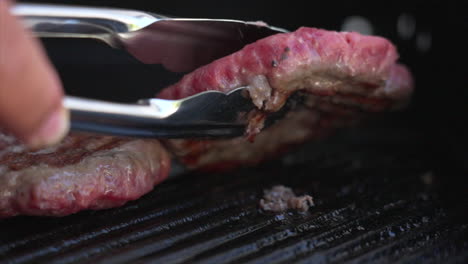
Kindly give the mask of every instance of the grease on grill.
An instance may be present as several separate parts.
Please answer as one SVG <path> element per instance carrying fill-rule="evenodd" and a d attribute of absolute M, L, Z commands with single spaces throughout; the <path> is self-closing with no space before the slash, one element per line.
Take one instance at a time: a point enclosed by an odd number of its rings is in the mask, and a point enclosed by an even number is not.
<path fill-rule="evenodd" d="M 268 211 L 277 213 L 284 212 L 288 210 L 295 210 L 300 212 L 304 212 L 308 211 L 310 207 L 314 206 L 313 198 L 309 195 L 296 196 L 291 188 L 281 185 L 277 185 L 269 189 L 264 191 L 264 195 L 259 204 L 260 208 L 264 211 Z"/>

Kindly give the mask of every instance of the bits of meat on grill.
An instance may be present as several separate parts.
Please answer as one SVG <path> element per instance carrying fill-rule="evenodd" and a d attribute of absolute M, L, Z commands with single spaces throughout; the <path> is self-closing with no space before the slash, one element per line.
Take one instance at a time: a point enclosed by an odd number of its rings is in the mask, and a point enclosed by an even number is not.
<path fill-rule="evenodd" d="M 264 211 L 268 211 L 278 213 L 284 212 L 288 210 L 294 210 L 300 212 L 304 212 L 308 211 L 310 207 L 314 206 L 313 198 L 309 195 L 296 196 L 292 189 L 288 187 L 281 185 L 276 185 L 270 189 L 264 190 L 264 195 L 262 199 L 260 199 L 259 204 L 260 208 Z"/>

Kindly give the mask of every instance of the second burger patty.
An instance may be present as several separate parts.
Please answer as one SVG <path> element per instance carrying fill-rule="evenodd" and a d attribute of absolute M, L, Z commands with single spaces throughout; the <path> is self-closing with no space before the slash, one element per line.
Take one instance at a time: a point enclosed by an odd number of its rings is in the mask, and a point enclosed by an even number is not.
<path fill-rule="evenodd" d="M 216 90 L 227 92 L 242 86 L 247 86 L 259 113 L 252 115 L 251 124 L 255 126 L 260 123 L 259 129 L 250 129 L 249 134 L 250 138 L 261 129 L 261 123 L 258 119 L 259 114 L 265 118 L 271 113 L 279 110 L 291 95 L 298 94 L 302 98 L 301 103 L 293 111 L 257 136 L 253 143 L 243 138 L 224 140 L 168 140 L 164 141 L 170 151 L 190 168 L 215 169 L 223 169 L 247 164 L 251 165 L 256 164 L 269 157 L 277 155 L 294 146 L 310 139 L 319 138 L 330 133 L 335 128 L 354 123 L 366 113 L 372 113 L 396 109 L 403 106 L 408 102 L 413 89 L 413 81 L 407 67 L 397 63 L 398 54 L 392 43 L 382 37 L 366 36 L 356 33 L 327 31 L 313 28 L 301 28 L 295 32 L 279 34 L 262 39 L 229 56 L 222 58 L 187 75 L 179 82 L 163 90 L 157 97 L 172 99 L 181 98 L 208 90 Z"/>

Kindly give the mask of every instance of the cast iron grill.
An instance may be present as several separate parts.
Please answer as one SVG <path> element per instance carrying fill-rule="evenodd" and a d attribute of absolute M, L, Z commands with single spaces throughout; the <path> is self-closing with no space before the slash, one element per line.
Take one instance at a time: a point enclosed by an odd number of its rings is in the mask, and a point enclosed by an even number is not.
<path fill-rule="evenodd" d="M 455 202 L 446 200 L 439 187 L 441 178 L 454 176 L 440 174 L 434 167 L 421 142 L 402 132 L 406 140 L 388 138 L 399 133 L 388 132 L 386 141 L 375 140 L 374 132 L 366 134 L 359 129 L 360 140 L 353 140 L 353 133 L 348 131 L 343 137 L 305 147 L 279 162 L 270 163 L 256 168 L 221 174 L 194 173 L 182 176 L 162 184 L 149 194 L 120 208 L 96 212 L 85 212 L 62 218 L 20 217 L 0 220 L 0 262 L 5 263 L 186 263 L 373 263 L 429 263 L 433 262 L 466 263 L 468 259 L 468 201 L 462 196 Z M 258 203 L 264 189 L 275 184 L 282 184 L 292 187 L 296 193 L 308 193 L 314 196 L 317 205 L 304 214 L 290 212 L 277 215 L 259 212 Z"/>

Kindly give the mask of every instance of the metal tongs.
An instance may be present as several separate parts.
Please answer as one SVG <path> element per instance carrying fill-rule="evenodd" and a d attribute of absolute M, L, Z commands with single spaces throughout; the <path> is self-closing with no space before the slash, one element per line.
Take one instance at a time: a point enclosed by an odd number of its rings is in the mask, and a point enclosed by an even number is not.
<path fill-rule="evenodd" d="M 221 57 L 228 55 L 257 40 L 286 30 L 270 26 L 260 22 L 250 22 L 235 20 L 215 19 L 173 18 L 152 13 L 121 9 L 37 4 L 18 4 L 12 8 L 13 14 L 21 16 L 26 26 L 40 37 L 69 38 L 91 38 L 100 40 L 115 48 L 125 50 L 144 64 L 161 64 L 171 72 L 187 72 Z M 136 104 L 124 104 L 76 97 L 66 96 L 63 103 L 71 111 L 71 128 L 77 130 L 127 136 L 176 138 L 191 137 L 229 137 L 238 136 L 245 132 L 246 115 L 241 115 L 255 108 L 244 87 L 240 87 L 227 94 L 215 91 L 204 92 L 190 97 L 178 100 L 148 99 L 139 100 Z"/>

